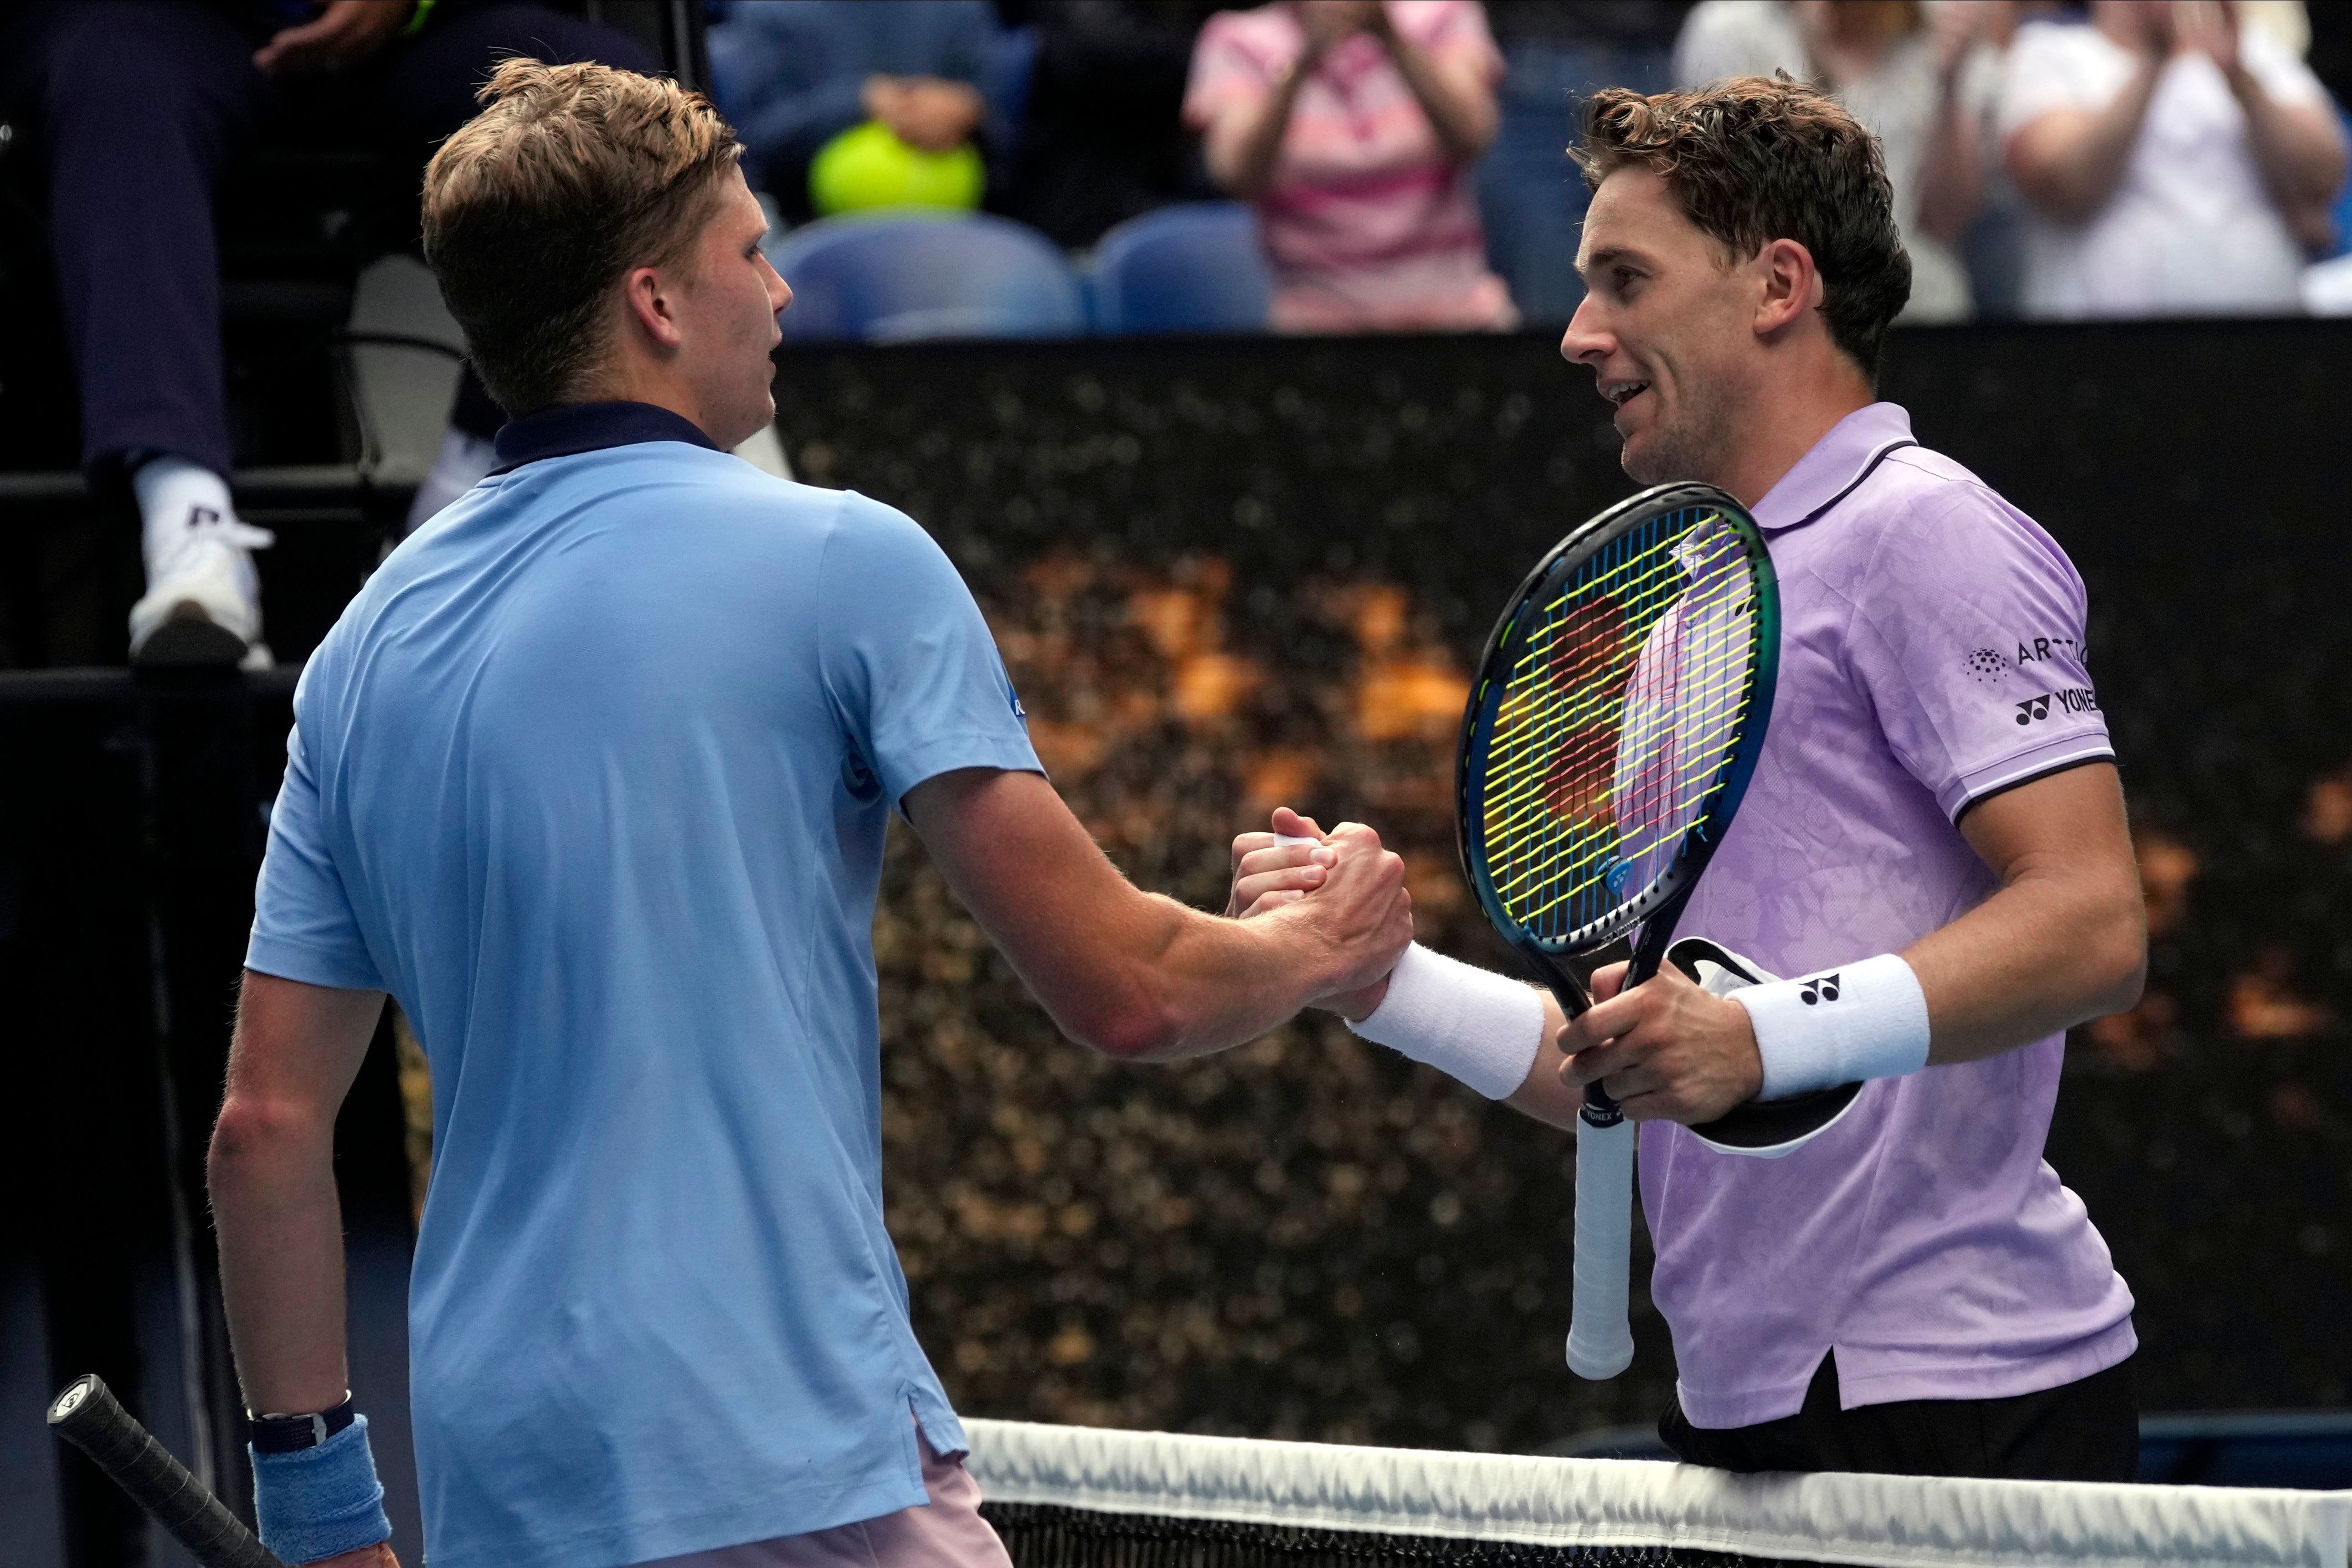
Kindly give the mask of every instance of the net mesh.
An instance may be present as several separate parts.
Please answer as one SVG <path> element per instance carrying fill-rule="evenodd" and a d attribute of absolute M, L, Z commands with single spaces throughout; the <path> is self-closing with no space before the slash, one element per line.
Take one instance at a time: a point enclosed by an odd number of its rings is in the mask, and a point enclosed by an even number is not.
<path fill-rule="evenodd" d="M 1497 895 L 1510 917 L 1540 939 L 1561 939 L 1607 915 L 1662 873 L 1734 755 L 1757 677 L 1759 606 L 1746 543 L 1720 511 L 1688 507 L 1653 519 L 1604 545 L 1554 593 L 1527 611 L 1486 745 L 1481 835 Z"/>
<path fill-rule="evenodd" d="M 1450 1454 L 969 1421 L 971 1469 L 988 1500 L 983 1509 L 1020 1568 L 1253 1568 L 1256 1565 L 1549 1564 L 1706 1565 L 1790 1563 L 1985 1568 L 2060 1563 L 2086 1568 L 2150 1563 L 2344 1568 L 2352 1493 L 1945 1479 L 1854 1475 L 1747 1477 L 1655 1462 Z"/>

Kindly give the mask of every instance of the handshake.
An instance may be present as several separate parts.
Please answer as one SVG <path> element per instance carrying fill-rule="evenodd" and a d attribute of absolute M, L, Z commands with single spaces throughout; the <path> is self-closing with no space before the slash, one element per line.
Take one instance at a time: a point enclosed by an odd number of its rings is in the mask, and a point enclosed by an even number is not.
<path fill-rule="evenodd" d="M 1402 858 L 1382 848 L 1378 834 L 1360 823 L 1341 823 L 1327 836 L 1312 820 L 1283 806 L 1274 812 L 1272 832 L 1241 833 L 1233 841 L 1234 877 L 1225 914 L 1244 920 L 1285 910 L 1285 918 L 1330 943 L 1339 964 L 1335 989 L 1307 998 L 1307 1005 L 1330 1010 L 1355 1023 L 1376 1010 L 1385 996 L 1391 973 L 1414 937 Z"/>
<path fill-rule="evenodd" d="M 1402 862 L 1368 826 L 1349 822 L 1323 835 L 1313 821 L 1279 807 L 1269 832 L 1243 833 L 1233 840 L 1233 879 L 1226 916 L 1255 926 L 1292 922 L 1309 963 L 1294 973 L 1293 1005 L 1337 1012 L 1359 1036 L 1443 1070 L 1479 1092 L 1563 1129 L 1575 1128 L 1587 1084 L 1601 1083 L 1629 1118 L 1702 1124 L 1758 1095 L 1762 1070 L 1755 1033 L 1742 1005 L 1702 987 L 1673 965 L 1641 986 L 1624 990 L 1625 963 L 1604 966 L 1591 976 L 1596 1005 L 1571 1023 L 1550 996 L 1525 982 L 1464 964 L 1412 944 L 1412 921 Z"/>

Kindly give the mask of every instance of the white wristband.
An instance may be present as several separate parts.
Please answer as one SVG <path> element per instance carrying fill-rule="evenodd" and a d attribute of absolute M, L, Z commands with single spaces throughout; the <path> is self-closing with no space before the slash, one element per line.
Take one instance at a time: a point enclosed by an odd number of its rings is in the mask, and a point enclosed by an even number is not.
<path fill-rule="evenodd" d="M 1410 945 L 1392 970 L 1381 1005 L 1363 1020 L 1348 1025 L 1355 1034 L 1442 1070 L 1491 1100 L 1506 1099 L 1521 1086 L 1535 1063 L 1543 1031 L 1544 1013 L 1540 994 L 1528 985 L 1438 954 L 1416 943 Z"/>
<path fill-rule="evenodd" d="M 1769 1100 L 1870 1079 L 1906 1076 L 1925 1067 L 1930 1040 L 1925 997 L 1913 969 L 1897 954 L 1884 954 L 1824 973 L 1740 988 L 1729 994 L 1749 1014 L 1764 1072 L 1759 1100 Z"/>

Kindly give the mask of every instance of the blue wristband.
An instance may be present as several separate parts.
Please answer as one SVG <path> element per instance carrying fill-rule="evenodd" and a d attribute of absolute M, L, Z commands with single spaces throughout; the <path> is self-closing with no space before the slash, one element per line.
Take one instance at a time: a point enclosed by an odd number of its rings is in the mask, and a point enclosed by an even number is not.
<path fill-rule="evenodd" d="M 383 1542 L 392 1534 L 367 1437 L 367 1417 L 358 1415 L 351 1425 L 314 1447 L 279 1453 L 257 1453 L 248 1445 L 254 1472 L 256 1514 L 261 1543 L 286 1563 L 301 1564 Z"/>

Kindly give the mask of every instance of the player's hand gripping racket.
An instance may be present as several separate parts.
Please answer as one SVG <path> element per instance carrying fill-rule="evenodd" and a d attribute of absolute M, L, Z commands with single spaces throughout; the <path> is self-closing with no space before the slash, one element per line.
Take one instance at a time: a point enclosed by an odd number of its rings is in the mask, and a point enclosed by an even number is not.
<path fill-rule="evenodd" d="M 1463 724 L 1456 803 L 1465 869 L 1491 924 L 1520 952 L 1572 1020 L 1592 1004 L 1566 959 L 1591 953 L 1639 927 L 1627 989 L 1655 974 L 1680 910 L 1738 807 L 1762 746 L 1774 689 L 1779 637 L 1776 579 L 1759 527 L 1734 498 L 1708 485 L 1657 486 L 1603 512 L 1568 535 L 1524 582 L 1492 634 Z M 1597 1083 L 1588 1089 L 1578 1142 L 1573 1305 L 1567 1358 L 1584 1378 L 1613 1377 L 1632 1361 L 1628 1290 L 1634 1129 Z"/>
<path fill-rule="evenodd" d="M 48 1407 L 47 1424 L 77 1446 L 206 1568 L 282 1568 L 282 1564 L 116 1400 L 100 1377 L 87 1374 L 66 1388 Z"/>

